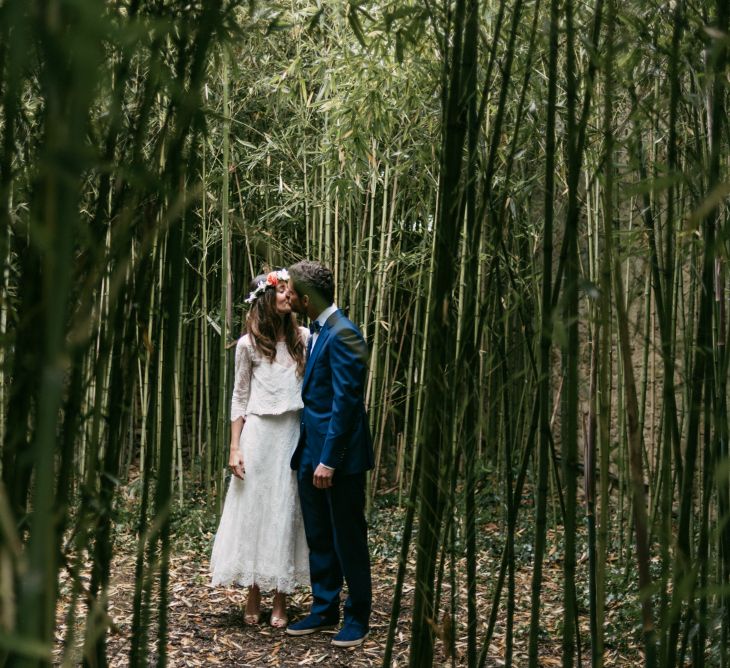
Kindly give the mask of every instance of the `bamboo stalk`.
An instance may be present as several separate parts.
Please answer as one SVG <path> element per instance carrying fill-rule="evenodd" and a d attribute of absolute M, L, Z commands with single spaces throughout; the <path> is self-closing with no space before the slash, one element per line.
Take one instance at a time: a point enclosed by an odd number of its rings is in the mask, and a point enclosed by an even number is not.
<path fill-rule="evenodd" d="M 631 481 L 640 593 L 642 608 L 642 622 L 645 647 L 645 659 L 647 667 L 656 666 L 656 653 L 654 623 L 651 599 L 651 576 L 649 570 L 649 551 L 643 474 L 642 469 L 640 426 L 638 420 L 638 404 L 636 393 L 623 288 L 619 260 L 613 253 L 613 223 L 614 219 L 613 186 L 613 174 L 610 166 L 614 143 L 611 122 L 612 115 L 613 55 L 613 40 L 608 43 L 608 57 L 606 69 L 605 126 L 605 142 L 608 168 L 605 177 L 604 221 L 605 229 L 606 255 L 613 264 L 612 274 L 619 333 L 620 353 L 627 406 Z M 611 31 L 608 35 L 613 36 L 612 30 L 615 19 L 615 0 L 607 0 L 608 23 Z"/>
<path fill-rule="evenodd" d="M 228 396 L 229 374 L 230 360 L 227 346 L 230 335 L 231 285 L 229 209 L 230 117 L 231 113 L 229 95 L 229 55 L 225 50 L 222 56 L 222 70 L 221 79 L 223 94 L 223 107 L 225 119 L 223 127 L 222 190 L 221 219 L 221 303 L 219 315 L 220 328 L 219 337 L 218 377 L 218 425 L 227 424 L 228 406 L 224 398 Z M 226 437 L 225 429 L 220 429 L 216 441 L 211 441 L 209 446 L 212 452 L 213 464 L 219 464 L 219 453 L 224 452 L 225 445 L 223 441 Z M 218 490 L 218 508 L 222 503 L 222 486 Z M 216 466 L 212 466 L 211 475 L 218 473 Z"/>
<path fill-rule="evenodd" d="M 535 532 L 534 565 L 531 590 L 531 609 L 528 657 L 530 668 L 538 666 L 538 643 L 543 562 L 546 538 L 549 433 L 551 353 L 553 321 L 552 304 L 553 201 L 554 191 L 555 145 L 559 4 L 557 0 L 551 0 L 550 7 L 549 57 L 548 64 L 548 93 L 545 152 L 546 156 L 543 242 L 542 267 L 543 271 L 540 342 L 540 374 L 538 386 L 540 436 L 539 440 Z"/>

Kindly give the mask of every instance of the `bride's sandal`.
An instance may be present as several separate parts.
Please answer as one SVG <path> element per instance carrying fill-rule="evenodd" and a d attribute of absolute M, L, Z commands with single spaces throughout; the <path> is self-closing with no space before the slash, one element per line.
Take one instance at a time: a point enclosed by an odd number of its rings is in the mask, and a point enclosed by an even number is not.
<path fill-rule="evenodd" d="M 288 622 L 288 618 L 286 614 L 286 595 L 281 595 L 277 594 L 274 599 L 273 608 L 269 624 L 274 628 L 280 629 L 285 628 Z M 283 614 L 278 612 L 277 609 L 283 610 Z"/>
<path fill-rule="evenodd" d="M 284 616 L 282 617 L 272 614 L 270 620 L 270 624 L 273 628 L 282 629 L 286 627 L 288 623 L 288 617 Z"/>
<path fill-rule="evenodd" d="M 259 625 L 261 614 L 260 612 L 258 613 L 244 613 L 244 623 L 249 626 Z"/>
<path fill-rule="evenodd" d="M 261 617 L 260 604 L 261 597 L 259 590 L 250 590 L 244 612 L 244 623 L 247 625 L 258 625 Z M 253 611 L 249 607 L 252 601 L 255 601 L 255 607 Z"/>

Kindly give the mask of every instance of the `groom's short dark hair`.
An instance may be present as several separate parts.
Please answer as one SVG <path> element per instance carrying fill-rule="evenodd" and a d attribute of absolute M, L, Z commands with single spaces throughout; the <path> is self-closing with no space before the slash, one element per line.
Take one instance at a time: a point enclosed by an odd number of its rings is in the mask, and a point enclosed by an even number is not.
<path fill-rule="evenodd" d="M 289 267 L 288 270 L 296 291 L 301 296 L 307 294 L 312 298 L 326 302 L 327 307 L 334 302 L 334 283 L 332 271 L 328 268 L 317 262 L 306 260 L 302 260 Z"/>

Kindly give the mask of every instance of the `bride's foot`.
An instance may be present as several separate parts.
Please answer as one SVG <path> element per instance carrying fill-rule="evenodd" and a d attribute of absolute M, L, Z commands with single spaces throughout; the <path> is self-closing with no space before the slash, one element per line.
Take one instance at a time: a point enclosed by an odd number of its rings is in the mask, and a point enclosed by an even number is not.
<path fill-rule="evenodd" d="M 273 602 L 273 608 L 270 621 L 271 626 L 278 629 L 285 628 L 288 622 L 286 598 L 286 594 L 282 593 L 276 593 Z"/>
<path fill-rule="evenodd" d="M 244 613 L 244 622 L 248 625 L 255 625 L 259 623 L 260 617 L 260 603 L 261 597 L 259 587 L 254 585 L 249 590 L 247 601 Z"/>

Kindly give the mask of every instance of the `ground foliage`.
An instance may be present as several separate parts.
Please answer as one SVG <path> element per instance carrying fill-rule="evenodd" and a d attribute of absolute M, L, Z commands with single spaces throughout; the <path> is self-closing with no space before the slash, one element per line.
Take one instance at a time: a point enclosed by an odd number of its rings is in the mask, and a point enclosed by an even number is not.
<path fill-rule="evenodd" d="M 294 639 L 267 624 L 271 609 L 270 596 L 263 595 L 261 625 L 245 627 L 241 617 L 246 595 L 240 587 L 211 587 L 208 561 L 217 518 L 198 489 L 172 515 L 168 648 L 168 666 L 329 666 L 361 668 L 382 665 L 383 649 L 388 626 L 403 525 L 403 513 L 391 495 L 380 495 L 370 520 L 370 547 L 373 571 L 374 601 L 370 636 L 361 648 L 339 649 L 330 645 L 331 632 Z M 112 626 L 108 644 L 109 667 L 120 668 L 129 664 L 136 539 L 133 528 L 138 508 L 137 487 L 133 482 L 124 487 L 115 521 L 115 555 L 108 595 L 108 612 Z M 634 666 L 641 656 L 636 597 L 617 553 L 611 554 L 608 565 L 612 586 L 607 605 L 606 663 L 612 666 Z M 559 531 L 550 530 L 546 559 L 540 651 L 541 666 L 561 666 L 560 643 L 562 624 L 562 546 Z M 483 491 L 480 498 L 477 607 L 481 619 L 487 620 L 504 538 L 499 516 L 500 500 L 492 492 Z M 433 626 L 437 637 L 435 665 L 466 665 L 465 607 L 462 582 L 458 582 L 455 617 L 452 613 L 449 578 L 445 578 L 440 613 Z M 529 516 L 516 531 L 516 555 L 521 566 L 516 573 L 516 600 L 514 659 L 518 666 L 527 661 L 532 523 Z M 411 549 L 392 665 L 407 666 L 416 554 Z M 65 620 L 71 588 L 66 570 L 57 611 L 55 662 L 80 663 L 84 645 L 64 648 Z M 486 666 L 504 666 L 505 627 L 498 621 Z M 292 619 L 306 614 L 312 599 L 307 590 L 301 589 L 289 598 L 289 614 Z M 584 578 L 579 584 L 582 642 L 588 643 L 587 586 Z M 585 531 L 579 533 L 579 561 L 586 561 Z M 458 573 L 466 571 L 463 555 L 453 563 Z M 89 563 L 79 576 L 87 582 Z M 152 650 L 148 660 L 155 661 L 158 655 Z M 455 656 L 448 650 L 452 636 Z"/>

